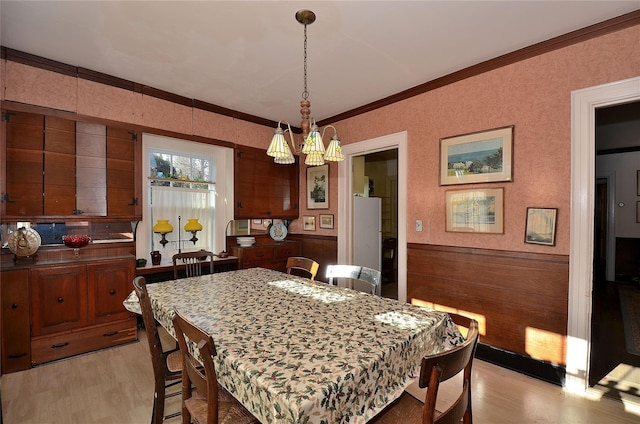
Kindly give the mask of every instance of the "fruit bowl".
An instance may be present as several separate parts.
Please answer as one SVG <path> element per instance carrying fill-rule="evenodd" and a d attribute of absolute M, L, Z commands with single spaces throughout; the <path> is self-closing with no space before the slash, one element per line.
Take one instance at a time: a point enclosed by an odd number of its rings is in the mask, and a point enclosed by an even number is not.
<path fill-rule="evenodd" d="M 85 235 L 67 235 L 62 237 L 64 243 L 67 247 L 74 248 L 79 248 L 87 246 L 90 240 L 90 237 Z"/>

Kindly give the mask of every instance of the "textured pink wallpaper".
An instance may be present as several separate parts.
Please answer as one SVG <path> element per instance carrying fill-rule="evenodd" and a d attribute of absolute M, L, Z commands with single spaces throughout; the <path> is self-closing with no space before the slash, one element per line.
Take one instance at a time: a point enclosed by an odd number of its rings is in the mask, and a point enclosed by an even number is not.
<path fill-rule="evenodd" d="M 406 130 L 409 136 L 408 223 L 423 219 L 424 232 L 415 232 L 412 225 L 408 225 L 407 242 L 569 255 L 571 151 L 571 91 L 640 75 L 640 26 L 631 28 L 504 67 L 335 124 L 339 128 L 343 145 Z M 515 124 L 513 155 L 513 182 L 448 186 L 439 186 L 439 139 L 445 137 L 500 127 Z M 450 189 L 504 187 L 504 234 L 477 234 L 445 232 L 445 191 Z M 558 207 L 556 246 L 524 244 L 526 207 Z M 337 193 L 332 193 L 331 202 L 337 201 Z"/>
<path fill-rule="evenodd" d="M 571 91 L 640 75 L 640 25 L 485 73 L 374 111 L 336 123 L 344 145 L 402 131 L 409 133 L 408 223 L 422 218 L 425 231 L 417 233 L 410 224 L 407 242 L 568 255 L 569 251 L 571 148 Z M 3 60 L 3 99 L 59 109 L 118 121 L 136 123 L 156 128 L 207 137 L 266 149 L 273 134 L 273 129 L 123 90 Z M 515 125 L 513 182 L 439 187 L 439 138 L 500 127 Z M 452 188 L 504 187 L 505 234 L 445 233 L 445 191 Z M 524 244 L 525 213 L 528 206 L 559 208 L 556 247 Z M 318 229 L 314 232 L 305 232 L 299 219 L 291 225 L 291 232 L 318 235 L 337 235 L 338 170 L 336 164 L 330 164 L 330 207 L 326 210 L 306 210 L 306 167 L 302 163 L 300 179 L 301 215 L 317 216 L 321 213 L 335 214 L 335 230 Z"/>

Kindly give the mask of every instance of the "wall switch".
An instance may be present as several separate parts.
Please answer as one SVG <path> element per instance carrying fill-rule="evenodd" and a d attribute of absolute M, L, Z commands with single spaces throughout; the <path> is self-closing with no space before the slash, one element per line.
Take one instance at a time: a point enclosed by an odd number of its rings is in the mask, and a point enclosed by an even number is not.
<path fill-rule="evenodd" d="M 416 220 L 415 226 L 416 228 L 416 232 L 422 232 L 423 230 L 423 224 L 422 220 Z"/>

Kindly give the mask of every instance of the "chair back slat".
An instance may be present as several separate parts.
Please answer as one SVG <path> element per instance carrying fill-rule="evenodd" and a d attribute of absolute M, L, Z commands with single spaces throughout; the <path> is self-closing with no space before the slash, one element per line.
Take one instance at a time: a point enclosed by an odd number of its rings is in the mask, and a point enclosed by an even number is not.
<path fill-rule="evenodd" d="M 337 285 L 337 279 L 342 278 L 361 281 L 368 283 L 370 287 L 370 293 L 376 295 L 381 295 L 381 272 L 377 270 L 363 266 L 351 265 L 327 265 L 326 277 L 329 285 Z"/>
<path fill-rule="evenodd" d="M 176 253 L 172 258 L 174 274 L 174 279 L 179 279 L 179 273 L 180 264 L 184 264 L 185 274 L 186 277 L 190 277 L 201 276 L 203 273 L 203 264 L 209 262 L 209 273 L 214 273 L 214 258 L 216 255 L 212 252 L 203 249 L 193 252 Z"/>
<path fill-rule="evenodd" d="M 288 274 L 292 274 L 291 270 L 302 270 L 309 274 L 312 281 L 315 277 L 319 268 L 319 263 L 311 259 L 304 257 L 289 257 L 286 266 Z"/>

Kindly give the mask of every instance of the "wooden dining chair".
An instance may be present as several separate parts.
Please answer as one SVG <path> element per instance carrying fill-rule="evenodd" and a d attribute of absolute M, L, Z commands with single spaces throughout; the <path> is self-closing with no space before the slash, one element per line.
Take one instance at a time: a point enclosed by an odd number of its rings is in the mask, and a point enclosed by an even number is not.
<path fill-rule="evenodd" d="M 173 323 L 184 364 L 182 376 L 182 424 L 190 424 L 192 419 L 195 423 L 204 424 L 231 423 L 238 424 L 259 424 L 258 420 L 226 390 L 218 384 L 213 358 L 217 354 L 215 345 L 211 335 L 195 325 L 184 316 L 174 307 Z M 188 347 L 187 340 L 193 343 L 199 351 L 201 362 L 196 359 Z"/>
<path fill-rule="evenodd" d="M 180 264 L 184 264 L 185 268 L 185 277 L 190 277 L 201 276 L 203 273 L 203 264 L 209 262 L 209 273 L 212 274 L 214 269 L 214 258 L 216 255 L 212 252 L 203 249 L 193 252 L 185 252 L 174 254 L 172 258 L 173 263 L 174 279 L 178 279 L 180 274 L 179 270 Z"/>
<path fill-rule="evenodd" d="M 341 278 L 365 282 L 368 286 L 368 292 L 374 295 L 381 295 L 381 272 L 377 270 L 363 266 L 351 265 L 327 265 L 326 276 L 327 280 L 330 285 L 337 285 L 337 279 Z M 353 285 L 353 288 L 358 289 L 357 285 Z"/>
<path fill-rule="evenodd" d="M 428 387 L 424 405 L 422 423 L 457 423 L 461 421 L 465 424 L 472 424 L 471 379 L 472 366 L 479 335 L 478 324 L 476 320 L 452 313 L 450 315 L 456 324 L 467 328 L 466 341 L 461 345 L 434 355 L 427 356 L 422 359 L 420 374 L 418 384 L 421 388 Z M 437 411 L 435 407 L 439 386 L 441 382 L 445 381 L 461 372 L 463 371 L 462 385 L 461 392 L 457 399 L 443 412 Z"/>
<path fill-rule="evenodd" d="M 309 274 L 312 281 L 313 281 L 316 275 L 319 268 L 319 263 L 311 259 L 303 257 L 288 257 L 286 267 L 288 274 L 292 274 L 292 270 L 302 270 Z"/>
<path fill-rule="evenodd" d="M 454 348 L 433 355 L 427 356 L 422 359 L 418 384 L 420 388 L 427 388 L 423 403 L 407 392 L 405 392 L 395 401 L 373 419 L 369 424 L 394 424 L 400 422 L 406 422 L 428 424 L 449 424 L 456 423 L 472 424 L 471 389 L 471 378 L 472 364 L 479 335 L 477 321 L 457 314 L 450 313 L 451 318 L 458 327 L 465 327 L 460 330 L 466 338 L 463 344 Z M 442 413 L 435 408 L 440 383 L 462 372 L 462 379 L 460 393 L 454 402 L 447 405 L 447 409 Z"/>
<path fill-rule="evenodd" d="M 178 384 L 182 377 L 182 356 L 178 348 L 164 352 L 163 349 L 156 321 L 153 312 L 146 285 L 145 277 L 139 276 L 133 280 L 133 287 L 138 297 L 150 353 L 154 375 L 154 390 L 153 407 L 151 421 L 152 424 L 161 424 L 163 420 L 179 416 L 180 412 L 175 413 L 164 416 L 165 398 L 175 396 L 180 394 L 179 389 L 169 394 L 166 393 L 167 389 Z"/>

